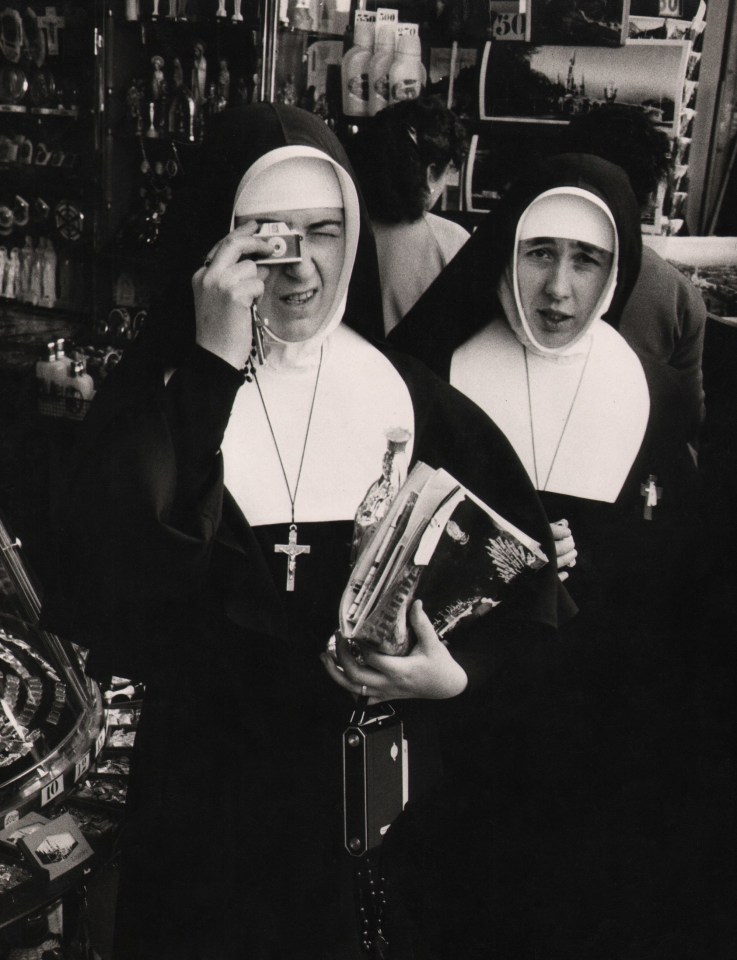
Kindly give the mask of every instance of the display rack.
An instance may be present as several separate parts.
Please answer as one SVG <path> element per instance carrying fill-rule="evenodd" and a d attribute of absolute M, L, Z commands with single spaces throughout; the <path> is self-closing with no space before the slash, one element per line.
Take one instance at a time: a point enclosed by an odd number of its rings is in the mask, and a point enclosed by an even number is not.
<path fill-rule="evenodd" d="M 477 118 L 469 117 L 471 138 L 468 161 L 462 174 L 461 208 L 482 214 L 493 208 L 521 156 L 547 156 L 557 151 L 561 132 L 573 116 L 600 109 L 610 103 L 629 103 L 647 112 L 672 141 L 671 173 L 648 211 L 643 212 L 643 232 L 668 235 L 680 232 L 686 218 L 689 195 L 689 172 L 707 11 L 705 3 L 688 4 L 692 16 L 627 17 L 627 4 L 623 5 L 620 20 L 625 41 L 619 46 L 602 41 L 602 45 L 566 43 L 558 36 L 554 45 L 527 43 L 537 35 L 534 27 L 504 38 L 487 40 L 479 54 Z M 534 17 L 537 5 L 533 3 L 530 15 Z"/>
<path fill-rule="evenodd" d="M 31 316 L 58 313 L 93 316 L 96 294 L 93 250 L 96 244 L 96 213 L 98 206 L 97 123 L 95 113 L 95 75 L 96 63 L 94 10 L 91 4 L 69 0 L 52 7 L 23 1 L 0 10 L 0 178 L 0 310 L 3 316 Z"/>

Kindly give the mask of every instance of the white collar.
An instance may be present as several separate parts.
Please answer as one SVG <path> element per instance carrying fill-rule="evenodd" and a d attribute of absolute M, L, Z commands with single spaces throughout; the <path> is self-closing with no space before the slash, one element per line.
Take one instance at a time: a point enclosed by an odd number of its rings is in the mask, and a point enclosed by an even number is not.
<path fill-rule="evenodd" d="M 497 320 L 482 329 L 452 355 L 450 382 L 482 407 L 506 435 L 535 483 L 535 460 L 541 482 L 550 473 L 546 487 L 547 491 L 611 503 L 617 499 L 641 446 L 649 417 L 650 402 L 646 379 L 639 359 L 618 333 L 603 321 L 597 319 L 590 329 L 591 352 L 581 379 L 586 354 L 578 351 L 564 365 L 554 358 L 528 353 L 526 371 L 525 350 L 504 320 Z M 530 376 L 530 395 L 527 389 L 527 370 Z M 565 423 L 565 435 L 557 446 Z M 536 434 L 533 450 L 532 426 Z M 530 396 L 533 414 L 530 422 Z"/>

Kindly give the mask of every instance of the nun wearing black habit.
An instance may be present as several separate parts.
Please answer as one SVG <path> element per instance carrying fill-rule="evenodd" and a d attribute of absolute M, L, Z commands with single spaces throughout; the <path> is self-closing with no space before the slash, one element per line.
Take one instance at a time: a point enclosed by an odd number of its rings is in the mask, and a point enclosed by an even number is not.
<path fill-rule="evenodd" d="M 510 187 L 501 203 L 388 338 L 391 344 L 418 357 L 487 412 L 512 443 L 543 502 L 555 536 L 560 572 L 579 613 L 564 624 L 545 676 L 552 702 L 551 727 L 549 822 L 528 878 L 540 884 L 524 947 L 539 957 L 704 957 L 723 929 L 723 915 L 706 934 L 730 886 L 710 886 L 724 867 L 719 822 L 710 818 L 710 788 L 720 777 L 703 761 L 713 748 L 714 717 L 704 699 L 713 652 L 704 605 L 707 570 L 697 471 L 687 447 L 688 427 L 679 387 L 670 369 L 634 352 L 616 331 L 619 316 L 638 275 L 641 251 L 640 214 L 625 173 L 597 157 L 569 154 L 530 165 Z M 522 884 L 520 904 L 529 893 Z"/>
<path fill-rule="evenodd" d="M 380 471 L 389 427 L 409 430 L 408 458 L 446 469 L 555 556 L 550 530 L 532 484 L 507 440 L 479 408 L 416 361 L 375 343 L 383 330 L 375 251 L 370 228 L 344 150 L 320 119 L 294 108 L 264 103 L 225 112 L 215 120 L 181 196 L 171 209 L 151 324 L 101 388 L 82 427 L 58 528 L 59 552 L 56 581 L 47 590 L 44 625 L 89 648 L 89 672 L 143 678 L 147 687 L 133 761 L 124 831 L 115 960 L 346 960 L 363 956 L 424 957 L 423 908 L 412 899 L 421 891 L 411 869 L 413 853 L 456 830 L 477 769 L 514 769 L 508 751 L 535 710 L 537 655 L 554 641 L 561 593 L 553 561 L 537 573 L 526 592 L 441 644 L 421 609 L 409 614 L 417 644 L 406 658 L 373 658 L 370 669 L 351 662 L 342 648 L 343 673 L 323 657 L 347 579 L 355 509 Z M 386 878 L 383 946 L 362 947 L 351 860 L 343 849 L 341 735 L 361 692 L 375 701 L 390 701 L 403 721 L 410 754 L 410 802 L 391 829 L 399 837 Z M 281 221 L 304 236 L 301 262 L 266 268 L 252 261 L 270 249 L 254 235 L 259 224 Z M 267 318 L 265 363 L 247 376 L 242 371 L 252 347 L 251 304 Z M 310 551 L 297 557 L 290 575 L 282 546 L 291 534 Z M 440 950 L 462 942 L 448 931 Z M 505 746 L 495 761 L 495 730 Z M 480 926 L 494 929 L 483 905 Z"/>

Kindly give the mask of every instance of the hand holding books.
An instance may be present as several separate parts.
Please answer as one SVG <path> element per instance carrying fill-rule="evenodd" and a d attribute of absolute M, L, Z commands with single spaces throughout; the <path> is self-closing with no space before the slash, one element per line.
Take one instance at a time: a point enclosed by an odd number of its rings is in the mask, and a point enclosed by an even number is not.
<path fill-rule="evenodd" d="M 408 624 L 415 641 L 409 653 L 402 657 L 392 656 L 367 648 L 361 658 L 361 663 L 357 660 L 348 641 L 341 637 L 336 637 L 335 658 L 326 653 L 322 655 L 324 665 L 334 681 L 354 695 L 367 697 L 369 703 L 398 699 L 420 698 L 427 699 L 446 699 L 460 694 L 468 684 L 465 671 L 452 657 L 447 647 L 439 638 L 422 606 L 422 600 L 413 602 L 409 611 Z"/>
<path fill-rule="evenodd" d="M 341 601 L 333 658 L 326 657 L 324 665 L 335 681 L 353 692 L 380 698 L 409 697 L 441 698 L 457 695 L 466 685 L 465 673 L 445 649 L 446 637 L 461 623 L 467 623 L 491 610 L 548 561 L 539 544 L 493 511 L 443 469 L 434 469 L 419 461 L 413 469 L 369 539 L 364 539 Z M 412 602 L 422 599 L 422 609 Z M 392 657 L 406 662 L 390 663 Z"/>

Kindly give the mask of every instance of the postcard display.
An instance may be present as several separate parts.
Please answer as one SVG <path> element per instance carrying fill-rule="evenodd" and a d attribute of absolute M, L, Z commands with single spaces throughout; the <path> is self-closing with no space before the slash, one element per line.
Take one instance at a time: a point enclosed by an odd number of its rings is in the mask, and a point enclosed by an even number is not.
<path fill-rule="evenodd" d="M 688 161 L 695 114 L 703 35 L 706 24 L 706 4 L 697 0 L 669 0 L 660 4 L 663 16 L 638 16 L 639 0 L 613 0 L 597 5 L 598 15 L 592 19 L 584 2 L 569 4 L 568 14 L 545 15 L 555 6 L 548 0 L 523 0 L 519 2 L 490 2 L 497 12 L 486 30 L 487 38 L 478 51 L 476 101 L 470 103 L 467 90 L 472 53 L 462 39 L 453 44 L 450 101 L 467 119 L 472 133 L 468 160 L 462 175 L 459 208 L 473 212 L 489 212 L 521 156 L 554 154 L 558 135 L 572 117 L 613 103 L 635 105 L 647 113 L 672 141 L 672 168 L 650 210 L 643 213 L 643 233 L 676 235 L 683 225 L 688 194 Z M 462 97 L 452 88 L 463 80 Z M 458 69 L 457 60 L 462 59 L 466 77 Z"/>

